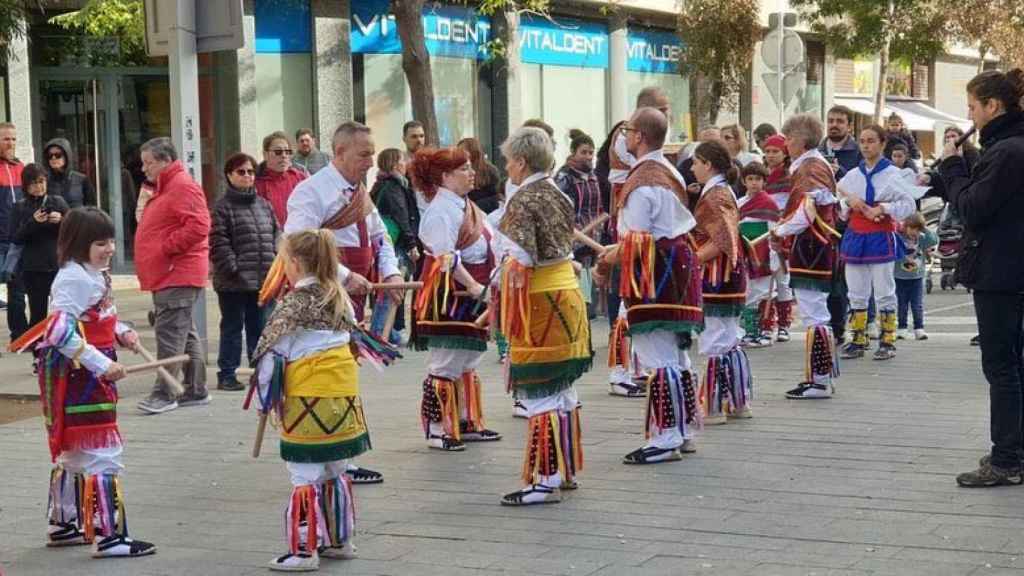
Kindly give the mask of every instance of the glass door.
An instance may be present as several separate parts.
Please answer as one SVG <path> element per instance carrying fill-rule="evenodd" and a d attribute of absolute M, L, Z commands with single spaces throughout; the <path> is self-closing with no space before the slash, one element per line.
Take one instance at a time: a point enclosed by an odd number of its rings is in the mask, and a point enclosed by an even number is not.
<path fill-rule="evenodd" d="M 55 138 L 64 138 L 70 143 L 69 160 L 70 168 L 84 174 L 94 189 L 99 206 L 104 209 L 109 209 L 110 197 L 104 161 L 106 110 L 104 103 L 104 84 L 96 78 L 61 80 L 39 80 L 37 97 L 39 130 L 38 162 L 46 162 L 43 156 L 45 144 Z"/>

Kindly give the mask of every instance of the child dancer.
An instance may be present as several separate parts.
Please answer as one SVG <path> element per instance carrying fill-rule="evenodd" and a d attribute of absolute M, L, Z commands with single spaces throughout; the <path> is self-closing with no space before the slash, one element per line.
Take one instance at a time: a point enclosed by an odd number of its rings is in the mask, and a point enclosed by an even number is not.
<path fill-rule="evenodd" d="M 738 201 L 739 215 L 741 219 L 739 226 L 740 233 L 751 248 L 746 304 L 742 314 L 743 328 L 746 333 L 742 342 L 745 347 L 763 347 L 772 345 L 772 333 L 763 327 L 769 318 L 771 300 L 772 260 L 768 237 L 769 226 L 778 221 L 780 210 L 764 187 L 769 174 L 764 165 L 757 161 L 751 161 L 740 172 L 746 188 L 746 195 Z"/>
<path fill-rule="evenodd" d="M 137 333 L 118 321 L 107 267 L 115 251 L 113 222 L 104 212 L 91 206 L 69 211 L 59 232 L 58 247 L 60 269 L 52 285 L 51 315 L 10 346 L 20 352 L 36 342 L 40 359 L 39 382 L 51 456 L 55 464 L 50 481 L 48 546 L 92 545 L 93 558 L 142 556 L 155 553 L 156 545 L 129 538 L 122 485 L 122 440 L 116 420 L 117 387 L 114 382 L 126 376 L 125 367 L 116 361 L 115 345 L 134 348 L 138 341 Z"/>
<path fill-rule="evenodd" d="M 734 193 L 727 182 L 736 170 L 727 149 L 718 141 L 708 141 L 699 145 L 694 154 L 693 172 L 703 187 L 694 211 L 697 223 L 693 235 L 698 247 L 698 258 L 703 267 L 703 298 L 705 327 L 700 339 L 700 353 L 707 357 L 707 371 L 700 391 L 706 415 L 704 423 L 709 425 L 724 424 L 727 418 L 749 418 L 753 383 L 748 358 L 739 343 L 744 333 L 740 327 L 740 317 L 746 301 L 747 285 L 747 257 L 740 239 L 738 224 L 739 215 Z"/>
<path fill-rule="evenodd" d="M 790 274 L 785 257 L 772 249 L 771 253 L 772 287 L 775 294 L 774 301 L 769 300 L 763 307 L 762 316 L 762 331 L 772 332 L 776 330 L 776 342 L 789 342 L 794 298 L 793 291 L 790 286 Z M 785 210 L 790 194 L 791 181 L 789 172 L 790 164 L 785 137 L 781 135 L 773 135 L 766 140 L 763 147 L 765 163 L 769 173 L 765 186 L 766 190 L 775 202 L 781 216 Z"/>
<path fill-rule="evenodd" d="M 898 320 L 897 339 L 908 339 L 908 309 L 913 313 L 914 335 L 915 340 L 926 340 L 928 336 L 924 329 L 924 318 L 923 303 L 925 290 L 924 283 L 927 276 L 927 253 L 939 243 L 936 233 L 927 229 L 924 216 L 919 212 L 915 212 L 903 221 L 901 234 L 906 250 L 904 259 L 897 264 L 894 270 L 898 305 Z"/>
<path fill-rule="evenodd" d="M 290 234 L 281 242 L 280 253 L 288 281 L 294 289 L 278 301 L 255 351 L 257 370 L 246 407 L 258 388 L 261 413 L 273 412 L 281 427 L 280 453 L 286 464 L 294 487 L 284 516 L 288 552 L 270 561 L 269 568 L 278 571 L 309 571 L 318 569 L 320 557 L 345 559 L 355 557 L 353 541 L 355 522 L 351 481 L 346 473 L 347 461 L 371 448 L 359 392 L 358 367 L 353 352 L 366 343 L 366 334 L 356 329 L 354 307 L 338 280 L 337 252 L 332 232 L 324 229 Z"/>

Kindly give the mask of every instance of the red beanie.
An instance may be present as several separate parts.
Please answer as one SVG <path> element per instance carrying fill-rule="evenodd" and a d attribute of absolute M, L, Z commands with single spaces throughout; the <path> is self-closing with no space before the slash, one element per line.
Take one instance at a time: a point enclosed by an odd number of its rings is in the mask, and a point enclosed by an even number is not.
<path fill-rule="evenodd" d="M 786 141 L 785 137 L 779 134 L 775 134 L 767 138 L 764 142 L 762 149 L 766 149 L 770 147 L 774 147 L 786 152 Z"/>

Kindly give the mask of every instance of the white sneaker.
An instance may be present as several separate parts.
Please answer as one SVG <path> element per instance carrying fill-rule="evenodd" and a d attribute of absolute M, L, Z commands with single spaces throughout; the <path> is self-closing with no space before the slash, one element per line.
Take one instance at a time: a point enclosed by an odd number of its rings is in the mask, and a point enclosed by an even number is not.
<path fill-rule="evenodd" d="M 324 548 L 319 551 L 319 556 L 323 558 L 348 560 L 349 559 L 355 559 L 357 556 L 357 547 L 350 541 L 344 543 L 341 547 L 328 547 Z"/>
<path fill-rule="evenodd" d="M 290 554 L 290 553 L 278 557 L 271 561 L 268 566 L 270 570 L 274 571 L 291 572 L 304 572 L 315 571 L 319 569 L 319 555 L 315 553 L 311 555 L 303 553 L 299 554 Z"/>
<path fill-rule="evenodd" d="M 915 340 L 928 340 L 928 335 L 924 329 L 915 329 L 914 334 Z"/>
<path fill-rule="evenodd" d="M 528 412 L 526 408 L 519 400 L 515 400 L 513 407 L 513 416 L 516 418 L 521 418 L 525 419 L 529 417 Z"/>
<path fill-rule="evenodd" d="M 898 329 L 896 334 L 896 338 L 899 340 L 904 340 L 908 339 L 909 335 L 909 330 L 904 328 L 902 329 Z"/>

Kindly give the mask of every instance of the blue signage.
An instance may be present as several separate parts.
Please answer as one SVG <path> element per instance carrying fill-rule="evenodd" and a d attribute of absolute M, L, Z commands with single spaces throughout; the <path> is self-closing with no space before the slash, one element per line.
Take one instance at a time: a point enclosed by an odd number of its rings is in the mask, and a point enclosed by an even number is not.
<path fill-rule="evenodd" d="M 629 29 L 627 36 L 627 70 L 637 72 L 677 74 L 679 57 L 683 49 L 682 43 L 678 36 L 669 31 L 649 29 Z"/>
<path fill-rule="evenodd" d="M 609 64 L 609 45 L 607 29 L 604 25 L 559 17 L 551 20 L 538 17 L 522 16 L 518 30 L 520 57 L 524 63 L 585 67 L 607 68 Z"/>
<path fill-rule="evenodd" d="M 255 52 L 260 53 L 310 53 L 312 48 L 312 22 L 309 1 L 287 2 L 268 0 L 257 0 L 255 4 Z"/>
<path fill-rule="evenodd" d="M 444 56 L 466 58 L 486 58 L 485 47 L 490 38 L 490 21 L 466 7 L 428 3 L 423 10 L 423 18 L 425 41 L 429 53 L 434 56 Z M 352 4 L 351 51 L 355 53 L 397 54 L 402 51 L 394 16 L 389 13 L 390 0 L 361 0 Z"/>

